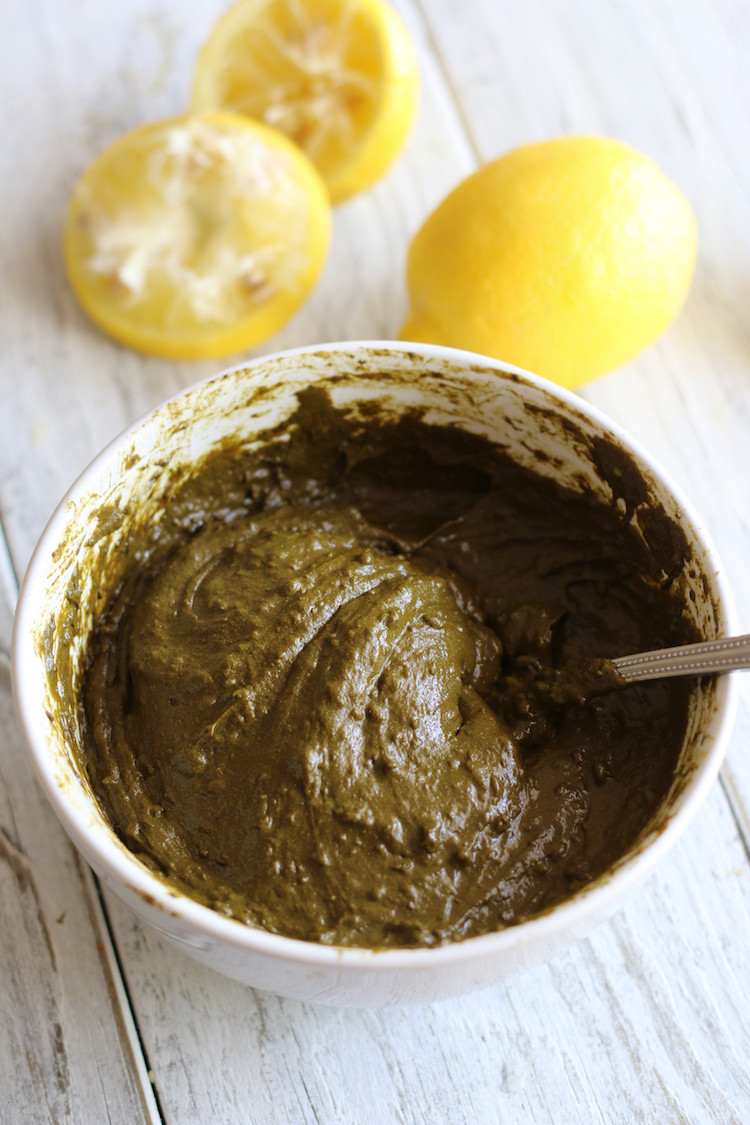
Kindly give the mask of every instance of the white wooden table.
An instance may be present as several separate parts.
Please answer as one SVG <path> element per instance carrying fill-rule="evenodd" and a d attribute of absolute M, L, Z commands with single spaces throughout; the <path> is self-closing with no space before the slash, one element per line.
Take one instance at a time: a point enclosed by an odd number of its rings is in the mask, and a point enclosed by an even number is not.
<path fill-rule="evenodd" d="M 61 215 L 74 179 L 101 149 L 128 128 L 184 108 L 195 53 L 223 4 L 221 0 L 28 0 L 5 5 L 0 40 L 1 173 L 0 288 L 0 725 L 0 1121 L 7 1122 L 141 1123 L 426 1123 L 748 1123 L 750 1109 L 750 673 L 744 674 L 739 719 L 721 779 L 683 841 L 642 891 L 608 924 L 550 964 L 481 994 L 431 1007 L 378 1012 L 307 1007 L 233 985 L 166 946 L 99 887 L 63 835 L 35 784 L 13 717 L 7 656 L 14 594 L 37 536 L 62 493 L 99 448 L 140 413 L 221 364 L 179 365 L 145 359 L 111 344 L 83 318 L 64 280 L 60 250 Z M 332 253 L 322 282 L 302 312 L 262 350 L 330 340 L 395 336 L 405 313 L 403 269 L 408 240 L 429 211 L 476 164 L 524 142 L 577 131 L 616 135 L 655 157 L 692 200 L 700 222 L 697 277 L 683 315 L 657 346 L 583 392 L 647 445 L 683 487 L 709 526 L 734 584 L 742 632 L 750 629 L 750 7 L 740 0 L 397 0 L 418 46 L 424 86 L 419 120 L 405 156 L 375 190 L 337 209 Z"/>

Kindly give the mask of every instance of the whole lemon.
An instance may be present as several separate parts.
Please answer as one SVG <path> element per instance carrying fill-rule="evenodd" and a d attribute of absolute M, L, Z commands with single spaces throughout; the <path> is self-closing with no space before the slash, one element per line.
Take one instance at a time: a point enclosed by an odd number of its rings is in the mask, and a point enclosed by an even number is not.
<path fill-rule="evenodd" d="M 653 161 L 617 140 L 585 136 L 561 138 L 520 147 L 484 166 L 460 184 L 428 218 L 411 243 L 406 274 L 412 307 L 400 338 L 458 347 L 483 353 L 536 372 L 572 389 L 628 360 L 658 337 L 675 317 L 687 294 L 696 262 L 696 221 L 686 197 Z"/>

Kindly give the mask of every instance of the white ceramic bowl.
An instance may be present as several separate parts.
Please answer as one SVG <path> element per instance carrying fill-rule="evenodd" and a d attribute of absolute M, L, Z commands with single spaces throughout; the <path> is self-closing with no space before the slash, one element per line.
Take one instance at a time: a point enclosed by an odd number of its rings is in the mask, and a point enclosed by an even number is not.
<path fill-rule="evenodd" d="M 368 342 L 320 346 L 281 353 L 238 367 L 197 385 L 164 404 L 109 445 L 78 479 L 51 518 L 30 564 L 19 599 L 13 645 L 14 690 L 21 724 L 44 790 L 68 834 L 104 883 L 160 934 L 204 964 L 239 981 L 299 999 L 358 1006 L 429 1002 L 481 988 L 553 955 L 611 913 L 656 864 L 687 826 L 719 769 L 737 700 L 733 676 L 694 684 L 688 728 L 673 786 L 654 820 L 616 867 L 572 898 L 543 915 L 513 928 L 436 948 L 375 951 L 317 945 L 266 933 L 222 916 L 180 894 L 158 879 L 118 841 L 99 810 L 83 770 L 77 711 L 80 662 L 99 601 L 85 560 L 98 559 L 115 579 L 124 555 L 117 550 L 136 511 L 157 507 L 161 489 L 231 435 L 254 436 L 287 417 L 295 407 L 295 392 L 313 380 L 326 386 L 337 405 L 377 401 L 388 415 L 416 405 L 426 408 L 428 420 L 453 423 L 488 436 L 522 462 L 580 488 L 583 481 L 610 501 L 618 486 L 599 478 L 592 451 L 598 437 L 614 440 L 641 472 L 650 503 L 681 524 L 694 555 L 682 579 L 686 609 L 706 638 L 733 632 L 734 621 L 729 592 L 715 551 L 689 504 L 645 451 L 586 403 L 539 378 L 477 355 L 424 345 Z"/>

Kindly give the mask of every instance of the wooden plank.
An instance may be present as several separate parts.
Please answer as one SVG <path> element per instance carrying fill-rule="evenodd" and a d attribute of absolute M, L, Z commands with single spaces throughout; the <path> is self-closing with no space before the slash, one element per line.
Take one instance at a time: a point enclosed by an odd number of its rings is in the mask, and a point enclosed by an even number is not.
<path fill-rule="evenodd" d="M 16 724 L 10 687 L 9 650 L 11 616 L 10 569 L 4 543 L 0 540 L 0 857 L 0 1012 L 0 1121 L 9 1123 L 106 1121 L 126 1125 L 160 1120 L 140 1047 L 91 874 L 77 856 L 38 787 Z"/>

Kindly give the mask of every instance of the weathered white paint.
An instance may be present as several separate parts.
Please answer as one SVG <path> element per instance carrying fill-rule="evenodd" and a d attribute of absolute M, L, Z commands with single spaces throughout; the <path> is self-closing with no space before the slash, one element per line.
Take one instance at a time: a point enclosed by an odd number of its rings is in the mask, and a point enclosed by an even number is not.
<path fill-rule="evenodd" d="M 122 906 L 105 896 L 113 943 L 93 879 L 76 860 L 33 783 L 10 710 L 6 660 L 0 658 L 0 1121 L 137 1122 L 159 1117 L 145 1068 L 152 1069 L 163 1118 L 171 1123 L 408 1123 L 577 1122 L 743 1123 L 750 1119 L 750 676 L 722 780 L 678 849 L 623 912 L 566 955 L 502 988 L 430 1008 L 377 1013 L 316 1009 L 244 990 L 198 967 L 145 931 Z M 477 163 L 517 144 L 567 132 L 602 132 L 621 137 L 658 159 L 693 200 L 700 226 L 699 270 L 685 312 L 659 345 L 583 392 L 645 443 L 682 485 L 710 528 L 734 585 L 742 630 L 750 630 L 750 335 L 747 325 L 750 164 L 750 11 L 744 0 L 574 0 L 473 0 L 398 0 L 420 52 L 424 89 L 417 127 L 405 156 L 381 185 L 337 209 L 332 251 L 322 281 L 301 313 L 261 350 L 334 339 L 394 336 L 406 311 L 402 268 L 409 239 L 430 208 Z M 217 0 L 136 0 L 115 7 L 84 0 L 28 0 L 5 11 L 0 67 L 3 296 L 0 305 L 0 514 L 17 575 L 21 573 L 47 516 L 74 476 L 109 438 L 151 406 L 219 365 L 170 364 L 137 356 L 110 343 L 86 322 L 65 284 L 58 247 L 63 209 L 74 178 L 100 149 L 128 127 L 184 108 L 194 54 L 223 3 Z M 0 550 L 0 648 L 7 652 L 13 577 Z"/>
<path fill-rule="evenodd" d="M 126 1125 L 159 1120 L 146 1076 L 142 1053 L 102 913 L 98 892 L 91 875 L 71 847 L 38 788 L 15 722 L 11 696 L 8 656 L 12 591 L 4 581 L 0 589 L 0 901 L 0 1121 L 15 1125 L 27 1122 L 71 1123 L 109 1121 Z M 8 579 L 8 567 L 0 560 L 0 577 Z"/>

